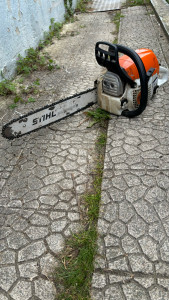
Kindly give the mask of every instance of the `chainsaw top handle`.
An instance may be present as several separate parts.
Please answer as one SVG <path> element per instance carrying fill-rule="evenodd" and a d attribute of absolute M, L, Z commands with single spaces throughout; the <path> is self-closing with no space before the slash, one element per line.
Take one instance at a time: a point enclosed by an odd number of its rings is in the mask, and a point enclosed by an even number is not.
<path fill-rule="evenodd" d="M 113 44 L 106 42 L 97 42 L 95 48 L 95 56 L 98 63 L 100 65 L 107 68 L 108 71 L 118 74 L 120 77 L 122 79 L 132 87 L 136 86 L 135 85 L 135 82 L 130 78 L 125 70 L 120 67 L 119 60 L 119 53 L 122 53 L 130 57 L 136 65 L 139 75 L 141 87 L 141 95 L 140 104 L 138 108 L 136 110 L 132 111 L 126 110 L 122 111 L 122 115 L 131 118 L 140 115 L 145 109 L 147 104 L 148 94 L 148 80 L 145 68 L 143 63 L 141 59 L 137 53 L 133 50 L 127 47 L 117 44 Z M 101 46 L 107 46 L 109 50 L 104 50 Z"/>

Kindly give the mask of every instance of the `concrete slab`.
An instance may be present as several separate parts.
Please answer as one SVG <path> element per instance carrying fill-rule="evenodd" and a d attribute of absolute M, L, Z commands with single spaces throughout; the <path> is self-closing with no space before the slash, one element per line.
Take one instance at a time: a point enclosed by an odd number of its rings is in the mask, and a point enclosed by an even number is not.
<path fill-rule="evenodd" d="M 166 33 L 169 39 L 169 3 L 165 0 L 151 0 L 151 3 L 161 23 Z"/>

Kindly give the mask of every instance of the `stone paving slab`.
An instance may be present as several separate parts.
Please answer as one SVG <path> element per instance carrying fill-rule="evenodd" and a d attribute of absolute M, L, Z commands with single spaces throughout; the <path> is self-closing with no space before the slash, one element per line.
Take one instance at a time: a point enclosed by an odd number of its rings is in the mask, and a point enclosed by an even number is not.
<path fill-rule="evenodd" d="M 52 271 L 57 265 L 57 254 L 63 250 L 65 239 L 73 233 L 80 230 L 81 213 L 79 210 L 79 203 L 81 196 L 85 191 L 90 189 L 92 181 L 91 169 L 95 158 L 95 142 L 98 133 L 98 129 L 85 129 L 88 123 L 84 122 L 86 118 L 82 113 L 47 129 L 41 131 L 23 139 L 13 141 L 11 145 L 7 142 L 5 147 L 1 150 L 1 164 L 4 168 L 1 174 L 2 176 L 1 206 L 0 221 L 1 225 L 0 234 L 1 241 L 0 246 L 0 275 L 1 291 L 3 295 L 15 300 L 26 299 L 36 295 L 38 299 L 47 300 L 55 298 L 56 291 L 54 286 L 50 280 Z"/>
<path fill-rule="evenodd" d="M 95 270 L 92 285 L 92 299 L 117 300 L 169 300 L 169 201 L 169 159 L 169 141 L 168 137 L 169 129 L 169 113 L 168 109 L 169 93 L 169 83 L 159 90 L 156 95 L 149 103 L 143 114 L 136 118 L 131 120 L 120 117 L 112 117 L 109 123 L 102 187 L 102 201 L 98 225 L 98 253 L 95 262 Z M 161 64 L 166 66 L 162 49 L 159 42 L 157 33 L 154 28 L 155 17 L 150 14 L 146 7 L 135 7 L 121 10 L 122 14 L 119 37 L 119 43 L 135 49 L 147 47 L 155 52 Z"/>

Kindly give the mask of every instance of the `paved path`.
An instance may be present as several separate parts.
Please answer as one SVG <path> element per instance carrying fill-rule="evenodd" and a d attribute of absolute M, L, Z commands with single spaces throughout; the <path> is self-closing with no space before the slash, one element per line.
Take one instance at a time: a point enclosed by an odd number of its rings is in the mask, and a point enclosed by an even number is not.
<path fill-rule="evenodd" d="M 80 229 L 80 222 L 79 201 L 81 194 L 89 188 L 92 180 L 91 171 L 95 156 L 94 144 L 98 134 L 98 128 L 87 129 L 84 113 L 81 113 L 66 120 L 23 138 L 10 142 L 0 137 L 1 174 L 0 223 L 0 300 L 54 300 L 56 289 L 51 280 L 51 272 L 57 264 L 57 254 L 61 252 L 64 246 L 64 241 L 71 233 Z M 138 300 L 169 300 L 168 288 L 169 284 L 169 227 L 168 218 L 169 214 L 168 205 L 169 192 L 168 151 L 168 108 L 169 88 L 167 84 L 149 104 L 144 114 L 133 120 L 113 117 L 109 125 L 103 184 L 102 202 L 99 221 L 99 253 L 97 257 L 92 289 L 93 299 Z M 102 69 L 95 63 L 94 52 L 95 41 L 102 40 L 113 41 L 114 37 L 111 33 L 115 30 L 112 20 L 112 12 L 78 15 L 79 21 L 65 27 L 65 34 L 60 41 L 56 41 L 47 49 L 62 68 L 52 73 L 35 73 L 35 78 L 40 77 L 42 91 L 39 96 L 39 100 L 34 104 L 20 106 L 13 112 L 6 109 L 9 99 L 5 99 L 1 106 L 0 116 L 4 122 L 20 113 L 45 104 L 93 86 L 93 81 Z M 149 15 L 145 8 L 138 7 L 121 11 L 124 16 L 120 30 L 119 42 L 134 48 L 143 47 L 153 48 L 161 63 L 165 64 L 163 54 L 154 27 L 159 27 L 154 17 Z"/>
<path fill-rule="evenodd" d="M 57 291 L 51 280 L 51 274 L 57 264 L 57 254 L 63 250 L 65 239 L 73 233 L 80 229 L 81 217 L 79 210 L 79 202 L 82 194 L 89 189 L 93 178 L 91 172 L 95 158 L 95 142 L 99 132 L 98 127 L 87 128 L 86 116 L 82 113 L 77 115 L 32 134 L 11 142 L 0 137 L 0 182 L 1 186 L 0 207 L 0 300 L 54 300 Z M 3 108 L 9 104 L 10 99 L 4 99 L 0 113 L 3 123 L 13 117 L 18 116 L 17 112 L 21 113 L 57 100 L 92 87 L 101 69 L 96 63 L 94 55 L 94 49 L 96 41 L 105 39 L 110 41 L 114 39 L 112 32 L 116 28 L 112 22 L 112 14 L 104 13 L 78 15 L 78 21 L 65 26 L 60 41 L 56 40 L 47 50 L 62 69 L 51 72 L 38 72 L 34 74 L 34 79 L 40 77 L 40 87 L 42 91 L 34 104 L 19 105 L 14 112 Z"/>
<path fill-rule="evenodd" d="M 169 83 L 167 83 L 149 103 L 143 114 L 135 119 L 129 119 L 113 117 L 109 123 L 107 144 L 104 169 L 104 175 L 102 185 L 102 203 L 100 209 L 100 215 L 98 223 L 99 238 L 98 243 L 98 253 L 95 264 L 95 272 L 93 276 L 92 293 L 93 299 L 116 300 L 169 300 L 169 294 L 169 109 Z M 119 43 L 126 45 L 134 49 L 141 47 L 147 47 L 153 49 L 162 65 L 166 65 L 161 47 L 158 38 L 158 32 L 154 30 L 155 23 L 155 17 L 150 14 L 145 7 L 134 7 L 122 10 L 122 16 L 119 37 Z"/>

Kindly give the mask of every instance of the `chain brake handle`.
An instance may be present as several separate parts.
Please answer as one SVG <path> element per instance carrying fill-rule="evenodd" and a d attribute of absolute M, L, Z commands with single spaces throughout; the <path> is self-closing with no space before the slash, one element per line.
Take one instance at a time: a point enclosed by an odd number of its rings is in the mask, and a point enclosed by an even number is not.
<path fill-rule="evenodd" d="M 95 56 L 97 61 L 100 66 L 106 67 L 108 71 L 118 74 L 122 80 L 130 84 L 131 87 L 134 87 L 135 85 L 134 81 L 130 78 L 126 72 L 120 66 L 119 62 L 118 49 L 117 45 L 106 42 L 98 42 L 96 43 L 95 52 Z M 104 49 L 100 47 L 100 45 L 104 46 L 103 45 L 108 47 L 108 50 L 104 50 Z"/>
<path fill-rule="evenodd" d="M 141 87 L 141 96 L 140 103 L 139 107 L 135 110 L 134 111 L 124 110 L 122 113 L 122 115 L 127 117 L 132 118 L 141 114 L 144 110 L 146 108 L 148 96 L 148 82 L 146 73 L 144 65 L 141 59 L 137 53 L 133 50 L 127 47 L 121 45 L 100 41 L 102 42 L 97 42 L 95 48 L 95 56 L 97 61 L 99 65 L 105 67 L 109 71 L 115 73 L 120 76 L 120 78 L 124 80 L 124 82 L 129 83 L 132 88 L 136 87 L 135 86 L 135 82 L 130 78 L 125 70 L 120 67 L 119 60 L 119 52 L 124 54 L 130 57 L 136 65 L 139 75 Z M 104 50 L 101 46 L 107 46 L 108 50 Z"/>

